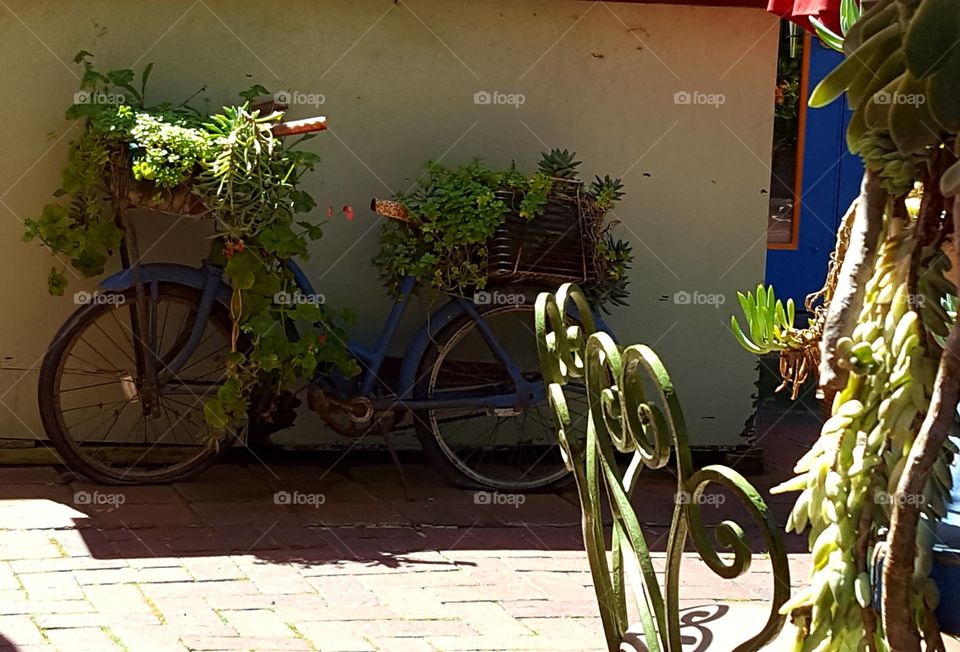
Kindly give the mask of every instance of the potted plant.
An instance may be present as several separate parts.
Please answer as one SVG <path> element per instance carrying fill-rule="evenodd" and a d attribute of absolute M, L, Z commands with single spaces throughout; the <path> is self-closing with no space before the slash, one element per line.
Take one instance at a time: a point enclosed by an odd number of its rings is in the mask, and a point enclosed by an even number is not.
<path fill-rule="evenodd" d="M 612 236 L 607 218 L 611 208 L 623 196 L 621 180 L 604 177 L 587 184 L 580 179 L 574 153 L 556 149 L 543 154 L 535 173 L 527 177 L 513 165 L 507 170 L 493 170 L 478 160 L 452 170 L 432 161 L 415 189 L 397 196 L 393 202 L 374 200 L 373 210 L 394 219 L 382 230 L 379 250 L 374 260 L 386 285 L 395 288 L 403 276 L 413 276 L 437 290 L 461 294 L 495 284 L 523 283 L 544 286 L 570 281 L 585 284 L 596 307 L 623 305 L 627 295 L 627 273 L 633 260 L 629 244 Z"/>
<path fill-rule="evenodd" d="M 211 245 L 210 260 L 222 266 L 232 287 L 233 349 L 224 380 L 203 410 L 208 424 L 215 434 L 246 418 L 255 392 L 268 394 L 267 412 L 277 404 L 276 398 L 298 377 L 310 377 L 318 364 L 333 364 L 350 374 L 357 368 L 341 343 L 339 316 L 317 304 L 279 305 L 273 297 L 294 284 L 285 262 L 290 257 L 307 257 L 308 244 L 323 234 L 319 226 L 296 216 L 315 207 L 314 199 L 298 185 L 301 178 L 319 160 L 317 156 L 277 137 L 295 130 L 281 123 L 283 111 L 260 109 L 252 100 L 268 91 L 258 84 L 240 94 L 244 101 L 207 116 L 187 104 L 148 103 L 145 98 L 151 63 L 139 75 L 126 69 L 103 72 L 93 67 L 90 52 L 80 52 L 74 60 L 85 67 L 80 90 L 66 118 L 83 121 L 83 133 L 72 143 L 56 197 L 70 199 L 46 205 L 38 218 L 25 220 L 26 240 L 38 240 L 55 254 L 63 255 L 85 278 L 101 275 L 129 225 L 128 210 L 137 207 L 214 219 L 218 231 Z M 292 340 L 275 324 L 295 319 L 316 326 Z M 53 267 L 47 280 L 51 294 L 63 295 L 66 282 L 62 268 Z"/>

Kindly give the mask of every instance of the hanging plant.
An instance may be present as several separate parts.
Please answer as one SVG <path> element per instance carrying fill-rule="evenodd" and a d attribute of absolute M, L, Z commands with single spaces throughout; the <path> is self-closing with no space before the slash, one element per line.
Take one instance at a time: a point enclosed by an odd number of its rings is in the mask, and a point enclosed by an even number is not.
<path fill-rule="evenodd" d="M 783 607 L 798 627 L 797 650 L 896 650 L 944 649 L 935 614 L 940 595 L 930 576 L 935 526 L 944 513 L 951 488 L 949 466 L 956 450 L 946 437 L 960 398 L 960 331 L 949 309 L 956 305 L 956 273 L 948 257 L 956 248 L 960 207 L 960 167 L 957 163 L 957 132 L 960 128 L 960 99 L 955 90 L 960 71 L 958 4 L 950 0 L 881 0 L 861 10 L 855 2 L 844 0 L 841 15 L 842 36 L 827 41 L 847 56 L 813 91 L 811 106 L 823 106 L 845 93 L 853 111 L 847 134 L 849 149 L 863 157 L 866 170 L 862 190 L 851 216 L 846 248 L 826 314 L 821 339 L 820 391 L 838 392 L 819 439 L 796 465 L 797 476 L 777 490 L 801 492 L 786 527 L 799 533 L 807 529 L 813 560 L 809 586 Z M 907 199 L 918 188 L 921 199 L 916 215 L 907 210 Z M 878 612 L 873 598 L 881 589 L 884 608 Z M 882 577 L 872 571 L 882 559 Z"/>
<path fill-rule="evenodd" d="M 358 368 L 344 348 L 343 317 L 315 303 L 277 302 L 279 292 L 293 294 L 294 282 L 285 261 L 295 257 L 307 258 L 309 243 L 323 236 L 319 225 L 294 217 L 316 207 L 313 198 L 299 187 L 300 178 L 318 162 L 317 155 L 297 148 L 310 135 L 288 144 L 274 137 L 271 128 L 283 118 L 281 111 L 262 115 L 250 102 L 268 91 L 258 84 L 241 94 L 246 101 L 209 117 L 185 104 L 148 105 L 143 99 L 152 64 L 145 68 L 135 89 L 136 74 L 130 70 L 96 71 L 86 51 L 74 59 L 85 67 L 78 101 L 67 110 L 68 119 L 83 120 L 83 134 L 71 144 L 57 197 L 68 197 L 69 204 L 47 204 L 38 219 L 26 219 L 26 240 L 37 239 L 55 254 L 63 255 L 83 277 L 101 276 L 111 255 L 118 249 L 123 233 L 118 223 L 119 212 L 132 205 L 167 208 L 174 206 L 215 219 L 218 233 L 211 246 L 210 261 L 222 265 L 232 288 L 233 346 L 224 381 L 204 408 L 207 424 L 216 435 L 246 418 L 254 391 L 275 397 L 298 378 L 311 378 L 318 367 L 325 364 L 352 375 Z M 52 268 L 48 282 L 51 294 L 62 295 L 66 282 L 62 269 Z M 292 339 L 284 325 L 290 321 L 314 325 Z"/>

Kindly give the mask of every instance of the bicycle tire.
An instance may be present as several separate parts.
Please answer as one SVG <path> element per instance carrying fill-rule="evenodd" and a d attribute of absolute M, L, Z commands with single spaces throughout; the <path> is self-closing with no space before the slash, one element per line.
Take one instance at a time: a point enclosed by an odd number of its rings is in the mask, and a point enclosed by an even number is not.
<path fill-rule="evenodd" d="M 456 453 L 440 431 L 440 422 L 434 409 L 418 410 L 413 413 L 415 428 L 423 450 L 432 467 L 453 485 L 463 488 L 515 493 L 551 491 L 567 483 L 572 477 L 559 456 L 560 450 L 548 405 L 545 401 L 537 406 L 548 410 L 549 425 L 545 426 L 544 436 L 552 438 L 545 443 L 557 457 L 556 473 L 549 473 L 543 477 L 527 481 L 496 478 L 471 469 Z M 470 315 L 463 315 L 444 328 L 430 345 L 420 362 L 414 392 L 415 399 L 425 400 L 431 397 L 430 382 L 439 373 L 435 366 L 442 362 L 445 349 L 452 344 L 456 345 L 455 338 L 464 339 L 477 324 Z M 487 318 L 500 314 L 521 311 L 529 313 L 531 330 L 533 313 L 531 305 L 512 305 L 508 306 L 491 306 L 480 309 L 481 316 Z M 535 343 L 530 342 L 530 354 L 536 355 Z M 539 376 L 539 364 L 534 368 Z"/>
<path fill-rule="evenodd" d="M 63 417 L 59 391 L 67 355 L 88 329 L 97 324 L 97 318 L 114 308 L 110 303 L 88 303 L 77 309 L 57 332 L 43 359 L 38 382 L 38 404 L 42 423 L 51 443 L 70 469 L 98 483 L 118 485 L 156 484 L 186 480 L 208 468 L 224 455 L 233 439 L 229 435 L 217 446 L 204 446 L 197 456 L 185 462 L 157 470 L 141 471 L 128 469 L 122 472 L 90 458 L 71 435 Z M 158 286 L 158 306 L 166 299 L 194 309 L 199 305 L 201 292 L 195 288 L 175 283 L 161 282 Z M 225 337 L 228 344 L 232 323 L 227 307 L 215 302 L 208 322 Z M 135 301 L 135 290 L 131 288 L 123 292 L 106 294 L 124 297 L 124 301 Z M 190 365 L 191 357 L 180 371 Z"/>

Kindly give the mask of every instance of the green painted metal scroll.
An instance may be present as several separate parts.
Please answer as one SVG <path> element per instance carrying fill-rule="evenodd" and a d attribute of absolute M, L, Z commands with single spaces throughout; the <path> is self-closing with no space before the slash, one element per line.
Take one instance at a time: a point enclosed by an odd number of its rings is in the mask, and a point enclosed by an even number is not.
<path fill-rule="evenodd" d="M 747 572 L 752 556 L 743 528 L 729 519 L 716 525 L 712 542 L 701 513 L 702 494 L 713 483 L 726 489 L 742 503 L 761 532 L 772 563 L 774 591 L 768 619 L 758 633 L 735 648 L 735 652 L 758 650 L 777 636 L 785 621 L 778 608 L 789 598 L 789 570 L 780 530 L 759 493 L 735 470 L 717 464 L 694 471 L 679 400 L 666 369 L 652 349 L 642 344 L 620 348 L 607 333 L 597 332 L 586 297 L 575 285 L 566 284 L 555 294 L 541 293 L 536 302 L 536 329 L 541 367 L 566 463 L 574 475 L 582 508 L 583 534 L 609 651 L 618 650 L 628 628 L 627 597 L 636 601 L 645 645 L 652 652 L 681 652 L 679 579 L 684 547 L 688 538 L 712 572 L 728 580 Z M 642 529 L 629 499 L 643 468 L 657 469 L 667 464 L 674 449 L 676 456 L 677 496 L 667 543 L 665 587 L 661 590 Z M 572 423 L 567 397 L 582 396 L 585 388 L 590 411 L 585 423 Z M 609 500 L 612 523 L 609 562 L 601 511 L 602 496 Z M 622 475 L 614 451 L 633 455 Z M 572 325 L 571 314 L 578 315 L 579 325 Z"/>

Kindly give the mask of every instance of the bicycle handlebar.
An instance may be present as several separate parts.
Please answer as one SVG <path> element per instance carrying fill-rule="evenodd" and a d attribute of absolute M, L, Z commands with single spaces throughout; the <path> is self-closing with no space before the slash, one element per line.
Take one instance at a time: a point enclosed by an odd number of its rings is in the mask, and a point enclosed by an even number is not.
<path fill-rule="evenodd" d="M 409 217 L 408 211 L 400 202 L 389 200 L 374 198 L 370 202 L 370 207 L 373 212 L 379 215 L 400 221 L 408 221 Z"/>
<path fill-rule="evenodd" d="M 283 137 L 293 135 L 317 132 L 327 129 L 326 116 L 318 116 L 318 117 L 303 119 L 280 123 L 272 127 L 272 132 L 275 137 Z"/>

